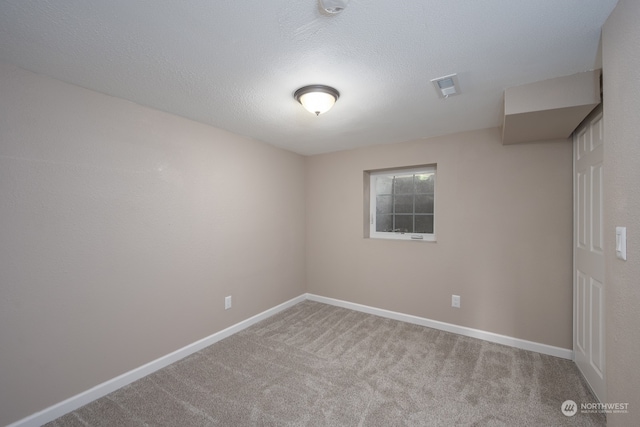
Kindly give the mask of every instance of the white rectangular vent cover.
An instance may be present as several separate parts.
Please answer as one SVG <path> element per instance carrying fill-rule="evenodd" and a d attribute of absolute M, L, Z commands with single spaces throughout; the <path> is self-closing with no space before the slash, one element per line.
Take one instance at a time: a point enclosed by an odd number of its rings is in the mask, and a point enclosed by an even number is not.
<path fill-rule="evenodd" d="M 457 74 L 453 74 L 441 77 L 431 80 L 440 98 L 447 98 L 451 96 L 456 95 L 460 93 L 458 78 Z"/>

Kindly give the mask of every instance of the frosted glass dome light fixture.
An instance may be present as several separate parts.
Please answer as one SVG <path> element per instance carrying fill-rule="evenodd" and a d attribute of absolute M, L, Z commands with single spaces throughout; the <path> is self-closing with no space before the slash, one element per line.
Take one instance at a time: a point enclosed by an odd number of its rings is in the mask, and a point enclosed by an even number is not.
<path fill-rule="evenodd" d="M 294 94 L 294 98 L 307 110 L 317 116 L 330 110 L 339 97 L 339 92 L 334 88 L 324 85 L 310 85 L 298 89 Z"/>

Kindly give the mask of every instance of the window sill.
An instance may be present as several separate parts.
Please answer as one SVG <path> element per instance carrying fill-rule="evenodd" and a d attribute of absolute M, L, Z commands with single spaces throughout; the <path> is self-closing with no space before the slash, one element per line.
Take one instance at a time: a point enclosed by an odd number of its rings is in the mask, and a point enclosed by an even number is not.
<path fill-rule="evenodd" d="M 372 235 L 368 236 L 369 239 L 376 240 L 386 240 L 403 241 L 426 242 L 433 243 L 437 243 L 436 235 L 419 235 L 421 237 L 416 237 L 417 235 L 413 235 L 409 233 L 403 234 L 400 233 L 395 235 L 379 234 Z"/>

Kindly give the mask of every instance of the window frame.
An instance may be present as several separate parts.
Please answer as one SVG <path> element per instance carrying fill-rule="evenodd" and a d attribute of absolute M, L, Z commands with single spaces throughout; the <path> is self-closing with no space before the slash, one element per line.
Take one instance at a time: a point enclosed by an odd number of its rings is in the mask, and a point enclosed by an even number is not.
<path fill-rule="evenodd" d="M 435 216 L 436 208 L 437 168 L 437 164 L 429 164 L 429 165 L 383 169 L 367 171 L 368 176 L 369 198 L 369 216 L 368 214 L 369 229 L 368 237 L 375 239 L 400 240 L 405 240 L 427 242 L 436 242 L 436 227 Z M 422 173 L 432 173 L 434 186 L 433 191 L 433 201 L 434 205 L 433 212 L 433 233 L 415 233 L 393 232 L 382 232 L 376 231 L 377 223 L 376 207 L 377 209 L 376 177 L 382 175 L 396 175 L 419 174 Z"/>

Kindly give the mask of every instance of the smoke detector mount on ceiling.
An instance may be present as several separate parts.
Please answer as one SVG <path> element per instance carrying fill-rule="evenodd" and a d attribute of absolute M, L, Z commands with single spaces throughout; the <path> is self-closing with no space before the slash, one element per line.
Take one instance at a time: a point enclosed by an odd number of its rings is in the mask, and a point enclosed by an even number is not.
<path fill-rule="evenodd" d="M 437 78 L 431 80 L 440 98 L 448 98 L 448 97 L 460 94 L 460 89 L 457 74 L 452 74 Z"/>
<path fill-rule="evenodd" d="M 346 7 L 349 0 L 319 0 L 320 7 L 326 12 L 332 14 L 337 14 L 343 11 Z"/>

